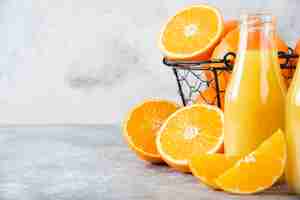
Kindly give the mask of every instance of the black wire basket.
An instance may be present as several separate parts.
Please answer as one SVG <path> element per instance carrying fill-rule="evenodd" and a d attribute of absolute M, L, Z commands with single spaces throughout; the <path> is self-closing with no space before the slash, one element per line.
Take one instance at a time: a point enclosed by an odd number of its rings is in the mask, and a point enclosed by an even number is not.
<path fill-rule="evenodd" d="M 223 108 L 223 101 L 226 87 L 226 83 L 222 82 L 223 81 L 228 82 L 224 79 L 228 79 L 233 68 L 233 59 L 237 56 L 232 52 L 228 52 L 223 58 L 218 60 L 192 61 L 178 61 L 170 60 L 165 57 L 163 59 L 163 64 L 167 66 L 172 68 L 174 74 L 176 79 L 178 90 L 182 103 L 184 106 L 199 102 L 199 97 L 202 103 L 206 103 L 212 105 L 216 105 L 220 108 Z M 280 65 L 282 73 L 287 84 L 289 84 L 293 74 L 296 67 L 295 62 L 299 55 L 294 54 L 292 49 L 290 47 L 288 52 L 278 52 L 278 56 L 280 60 Z M 210 94 L 208 97 L 205 92 L 207 88 L 210 88 Z"/>

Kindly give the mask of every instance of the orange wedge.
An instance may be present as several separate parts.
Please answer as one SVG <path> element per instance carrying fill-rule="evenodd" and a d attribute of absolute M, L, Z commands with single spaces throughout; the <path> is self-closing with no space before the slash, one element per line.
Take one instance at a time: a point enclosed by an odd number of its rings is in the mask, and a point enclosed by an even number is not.
<path fill-rule="evenodd" d="M 162 29 L 160 37 L 159 44 L 160 48 L 165 55 L 169 58 L 174 59 L 197 60 L 208 59 L 210 56 L 214 48 L 219 41 L 222 35 L 224 27 L 223 18 L 218 9 L 208 5 L 194 5 L 183 9 L 176 13 L 176 15 L 170 18 Z"/>
<path fill-rule="evenodd" d="M 278 179 L 283 175 L 286 163 L 286 157 L 287 157 L 285 136 L 281 130 L 279 130 L 275 133 L 258 147 L 256 150 L 237 162 L 233 167 L 228 170 L 223 174 L 216 179 L 217 186 L 227 192 L 241 194 L 250 194 L 260 192 L 271 187 Z"/>
<path fill-rule="evenodd" d="M 129 146 L 141 159 L 155 163 L 163 162 L 156 148 L 155 141 L 157 131 L 168 117 L 178 109 L 178 105 L 172 102 L 164 100 L 147 100 L 136 106 L 130 111 L 123 125 L 123 134 Z"/>
<path fill-rule="evenodd" d="M 217 153 L 219 154 L 210 154 L 196 155 L 191 158 L 189 162 L 189 166 L 192 172 L 192 174 L 205 184 L 215 189 L 219 189 L 215 181 L 216 178 L 234 165 L 240 158 L 241 157 L 233 156 L 226 156 L 225 154 L 221 154 Z"/>
<path fill-rule="evenodd" d="M 218 107 L 204 104 L 195 104 L 180 109 L 171 115 L 166 121 L 157 134 L 156 143 L 158 151 L 163 159 L 167 163 L 172 167 L 182 172 L 190 172 L 188 161 L 193 155 L 197 155 L 205 153 L 214 153 L 222 150 L 224 134 L 223 131 L 224 116 L 222 111 Z"/>

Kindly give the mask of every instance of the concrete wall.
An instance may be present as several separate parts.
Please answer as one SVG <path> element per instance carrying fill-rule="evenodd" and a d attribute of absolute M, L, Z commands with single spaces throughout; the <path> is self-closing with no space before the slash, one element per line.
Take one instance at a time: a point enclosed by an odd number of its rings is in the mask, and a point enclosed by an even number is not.
<path fill-rule="evenodd" d="M 155 0 L 150 1 L 142 0 L 132 0 L 128 1 L 116 0 L 88 0 L 84 1 L 64 0 L 29 0 L 25 1 L 11 0 L 2 0 L 0 4 L 0 124 L 18 124 L 105 123 L 119 123 L 129 108 L 143 99 L 151 97 L 158 97 L 177 100 L 176 86 L 171 72 L 161 64 L 161 54 L 157 47 L 157 35 L 164 21 L 177 10 L 187 5 L 198 3 L 208 3 L 219 7 L 223 12 L 226 18 L 236 18 L 242 9 L 269 9 L 278 17 L 279 27 L 279 32 L 289 45 L 293 46 L 296 39 L 300 38 L 300 1 L 294 0 L 267 0 L 263 1 L 255 0 L 248 1 L 228 0 L 193 1 Z"/>

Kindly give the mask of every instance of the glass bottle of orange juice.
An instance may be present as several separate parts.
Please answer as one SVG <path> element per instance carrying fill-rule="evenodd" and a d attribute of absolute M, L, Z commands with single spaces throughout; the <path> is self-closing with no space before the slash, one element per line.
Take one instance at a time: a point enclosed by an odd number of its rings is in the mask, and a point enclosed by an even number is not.
<path fill-rule="evenodd" d="M 287 139 L 288 154 L 287 158 L 286 175 L 286 179 L 289 187 L 291 191 L 300 194 L 300 58 L 294 76 L 289 89 L 286 100 L 285 126 L 285 130 Z"/>
<path fill-rule="evenodd" d="M 267 13 L 256 13 L 252 14 L 242 14 L 240 26 L 240 40 L 236 59 L 230 82 L 227 89 L 225 99 L 225 130 L 225 137 L 224 141 L 226 154 L 242 156 L 251 152 L 262 142 L 278 129 L 284 127 L 284 109 L 286 89 L 283 79 L 280 73 L 280 68 L 278 60 L 277 51 L 274 37 L 275 33 L 275 20 L 273 16 Z"/>

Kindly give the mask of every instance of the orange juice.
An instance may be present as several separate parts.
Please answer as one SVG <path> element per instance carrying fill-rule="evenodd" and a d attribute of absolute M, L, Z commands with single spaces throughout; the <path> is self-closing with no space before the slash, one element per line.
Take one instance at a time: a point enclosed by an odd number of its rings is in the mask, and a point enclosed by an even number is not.
<path fill-rule="evenodd" d="M 280 73 L 280 69 L 277 55 L 277 51 L 274 40 L 274 22 L 272 16 L 258 15 L 247 15 L 245 20 L 241 22 L 240 43 L 238 53 L 231 79 L 226 92 L 225 103 L 225 124 L 224 128 L 225 134 L 225 150 L 226 154 L 238 156 L 242 156 L 252 152 L 262 142 L 278 129 L 284 127 L 284 107 L 286 90 L 283 79 Z"/>
<path fill-rule="evenodd" d="M 286 131 L 288 152 L 286 172 L 286 179 L 289 187 L 291 191 L 300 194 L 300 71 L 299 66 L 300 68 L 300 62 L 298 62 L 297 68 L 294 77 L 292 81 L 287 95 L 286 104 L 285 130 Z"/>

